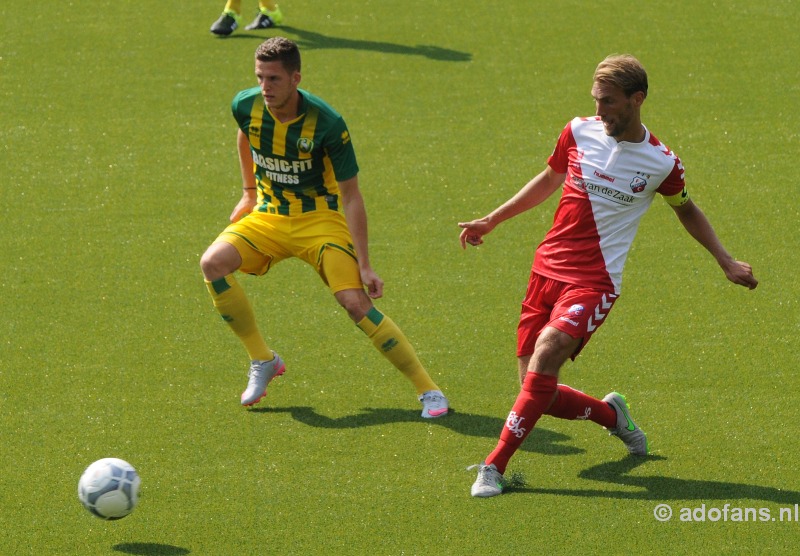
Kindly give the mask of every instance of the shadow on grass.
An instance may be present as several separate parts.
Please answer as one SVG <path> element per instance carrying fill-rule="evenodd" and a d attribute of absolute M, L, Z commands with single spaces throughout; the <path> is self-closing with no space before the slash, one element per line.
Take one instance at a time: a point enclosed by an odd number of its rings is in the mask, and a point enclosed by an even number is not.
<path fill-rule="evenodd" d="M 318 413 L 311 407 L 268 407 L 251 409 L 252 412 L 271 413 L 290 413 L 295 420 L 313 427 L 336 429 L 351 429 L 405 422 L 421 423 L 444 427 L 462 435 L 489 438 L 496 441 L 505 422 L 504 419 L 458 412 L 451 409 L 450 414 L 442 418 L 423 420 L 418 410 L 363 408 L 361 413 L 335 418 L 327 417 Z M 571 439 L 567 435 L 547 430 L 536 426 L 519 450 L 547 455 L 575 455 L 585 453 L 583 449 L 561 444 Z"/>
<path fill-rule="evenodd" d="M 466 62 L 472 59 L 471 53 L 462 52 L 431 45 L 424 45 L 408 46 L 380 41 L 360 40 L 348 38 L 330 36 L 315 32 L 283 25 L 280 30 L 297 37 L 296 41 L 301 50 L 313 50 L 317 49 L 336 50 L 353 50 L 372 51 L 390 54 L 421 56 L 434 60 L 452 62 Z M 266 40 L 269 36 L 251 33 L 241 33 L 221 38 L 218 40 L 244 39 L 253 39 Z"/>
<path fill-rule="evenodd" d="M 626 490 L 584 489 L 563 489 L 531 488 L 515 485 L 507 491 L 573 496 L 658 501 L 681 500 L 757 500 L 789 505 L 800 503 L 800 492 L 749 484 L 719 481 L 687 479 L 662 476 L 638 476 L 629 474 L 634 469 L 649 462 L 666 460 L 666 457 L 654 455 L 644 457 L 628 455 L 623 460 L 600 464 L 580 472 L 578 476 L 582 479 L 625 486 Z M 637 491 L 627 490 L 636 486 Z"/>
<path fill-rule="evenodd" d="M 113 546 L 112 549 L 117 552 L 134 555 L 149 556 L 177 556 L 190 554 L 190 550 L 180 547 L 170 545 L 155 543 L 122 543 Z"/>

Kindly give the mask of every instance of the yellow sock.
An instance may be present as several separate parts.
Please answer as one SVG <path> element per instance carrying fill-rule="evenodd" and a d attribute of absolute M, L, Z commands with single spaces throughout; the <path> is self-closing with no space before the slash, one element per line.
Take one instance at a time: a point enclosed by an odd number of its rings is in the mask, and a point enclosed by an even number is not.
<path fill-rule="evenodd" d="M 241 13 L 241 0 L 228 0 L 223 11 L 226 12 L 233 12 L 240 15 Z"/>
<path fill-rule="evenodd" d="M 252 307 L 243 290 L 234 276 L 231 274 L 212 282 L 206 281 L 206 285 L 212 297 L 214 306 L 243 344 L 247 351 L 251 360 L 269 360 L 273 359 L 273 354 L 265 342 L 257 327 Z"/>
<path fill-rule="evenodd" d="M 273 0 L 259 0 L 259 7 L 261 11 L 268 11 L 273 12 L 276 10 L 277 6 L 276 2 Z"/>
<path fill-rule="evenodd" d="M 413 383 L 418 395 L 430 390 L 439 390 L 438 386 L 434 383 L 420 362 L 412 346 L 403 333 L 392 320 L 373 307 L 357 325 L 368 337 L 376 348 L 399 370 Z"/>

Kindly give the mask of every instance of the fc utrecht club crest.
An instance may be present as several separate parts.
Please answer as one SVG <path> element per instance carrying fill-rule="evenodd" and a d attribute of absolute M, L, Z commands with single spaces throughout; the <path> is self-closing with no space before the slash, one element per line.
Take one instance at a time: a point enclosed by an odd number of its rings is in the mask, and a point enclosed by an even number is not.
<path fill-rule="evenodd" d="M 584 307 L 579 304 L 575 304 L 570 307 L 568 311 L 569 315 L 574 316 L 578 316 L 582 315 L 584 311 Z"/>
<path fill-rule="evenodd" d="M 297 148 L 299 152 L 306 154 L 310 153 L 313 149 L 314 145 L 314 140 L 307 138 L 300 138 L 297 142 Z"/>
<path fill-rule="evenodd" d="M 642 175 L 637 173 L 637 176 L 634 177 L 630 184 L 631 190 L 635 193 L 641 192 L 646 188 L 647 184 L 647 180 Z"/>
<path fill-rule="evenodd" d="M 647 184 L 646 180 L 638 176 L 636 176 L 629 185 L 634 193 L 638 193 L 644 190 Z"/>

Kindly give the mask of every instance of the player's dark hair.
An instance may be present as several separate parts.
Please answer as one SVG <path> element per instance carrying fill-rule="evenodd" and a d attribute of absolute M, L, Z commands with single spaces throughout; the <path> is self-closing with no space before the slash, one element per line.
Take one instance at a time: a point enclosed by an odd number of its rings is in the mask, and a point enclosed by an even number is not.
<path fill-rule="evenodd" d="M 277 36 L 269 39 L 260 44 L 255 53 L 256 60 L 266 62 L 279 61 L 287 72 L 292 73 L 301 69 L 301 59 L 299 49 L 296 43 L 284 37 Z"/>
<path fill-rule="evenodd" d="M 620 88 L 629 97 L 639 91 L 643 92 L 646 98 L 648 90 L 648 81 L 647 74 L 643 66 L 634 56 L 627 54 L 621 55 L 611 55 L 605 58 L 597 67 L 594 74 L 594 81 L 598 83 L 603 83 L 612 85 Z"/>

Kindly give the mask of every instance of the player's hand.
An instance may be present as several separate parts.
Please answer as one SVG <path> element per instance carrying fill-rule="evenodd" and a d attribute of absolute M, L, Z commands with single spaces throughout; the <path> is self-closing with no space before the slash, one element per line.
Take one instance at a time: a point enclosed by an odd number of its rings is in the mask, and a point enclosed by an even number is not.
<path fill-rule="evenodd" d="M 257 201 L 255 196 L 244 195 L 237 204 L 230 216 L 230 221 L 233 223 L 237 222 L 252 211 L 255 206 Z"/>
<path fill-rule="evenodd" d="M 469 244 L 475 246 L 481 245 L 483 242 L 483 236 L 489 233 L 495 227 L 490 224 L 486 218 L 482 218 L 468 222 L 461 222 L 457 224 L 462 230 L 460 234 L 460 241 L 462 249 L 466 249 L 466 245 Z"/>
<path fill-rule="evenodd" d="M 384 281 L 370 268 L 360 270 L 362 281 L 370 298 L 375 299 L 382 297 L 383 293 Z"/>
<path fill-rule="evenodd" d="M 751 265 L 745 262 L 734 260 L 723 268 L 727 278 L 733 283 L 744 286 L 751 290 L 756 288 L 758 284 L 758 280 L 754 277 Z"/>

